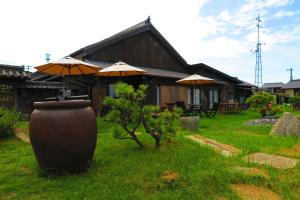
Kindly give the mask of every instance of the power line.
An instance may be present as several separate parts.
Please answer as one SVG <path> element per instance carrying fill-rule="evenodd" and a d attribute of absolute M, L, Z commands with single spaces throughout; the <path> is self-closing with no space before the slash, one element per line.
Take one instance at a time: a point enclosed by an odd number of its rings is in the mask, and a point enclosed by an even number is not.
<path fill-rule="evenodd" d="M 268 43 L 265 45 L 274 45 L 278 46 L 293 47 L 300 47 L 300 43 Z"/>

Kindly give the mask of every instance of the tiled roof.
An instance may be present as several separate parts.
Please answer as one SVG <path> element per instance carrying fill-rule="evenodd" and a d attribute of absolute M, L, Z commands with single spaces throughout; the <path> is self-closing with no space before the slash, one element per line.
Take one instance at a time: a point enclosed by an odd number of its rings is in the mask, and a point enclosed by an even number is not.
<path fill-rule="evenodd" d="M 0 77 L 7 78 L 30 78 L 31 74 L 31 72 L 27 72 L 23 70 L 23 67 L 17 66 L 4 65 L 0 65 Z"/>
<path fill-rule="evenodd" d="M 281 82 L 275 82 L 273 83 L 264 83 L 262 87 L 263 88 L 282 88 L 285 84 Z"/>
<path fill-rule="evenodd" d="M 258 87 L 256 85 L 249 83 L 245 81 L 239 80 L 243 83 L 238 84 L 239 86 L 250 87 Z"/>
<path fill-rule="evenodd" d="M 300 79 L 295 79 L 297 80 L 292 80 L 290 81 L 281 88 L 285 89 L 293 89 L 300 88 Z"/>
<path fill-rule="evenodd" d="M 140 33 L 144 32 L 149 31 L 155 35 L 163 44 L 167 46 L 167 47 L 174 55 L 176 57 L 185 65 L 187 64 L 183 57 L 178 53 L 175 49 L 163 36 L 152 24 L 150 21 L 150 18 L 133 26 L 122 31 L 118 33 L 99 42 L 89 45 L 74 52 L 68 56 L 75 57 L 79 55 L 86 55 L 93 51 L 97 49 L 99 49 L 121 40 Z"/>
<path fill-rule="evenodd" d="M 188 74 L 172 71 L 164 70 L 155 68 L 151 68 L 139 66 L 132 66 L 146 71 L 145 75 L 148 76 L 152 76 L 163 77 L 179 79 L 184 78 L 188 76 L 190 76 L 190 74 Z M 110 66 L 114 63 L 108 62 L 94 61 L 86 60 L 86 62 L 97 65 L 101 66 L 105 68 Z"/>
<path fill-rule="evenodd" d="M 27 81 L 25 85 L 21 86 L 21 88 L 36 89 L 61 89 L 63 88 L 63 84 L 60 82 L 52 82 L 36 81 Z"/>

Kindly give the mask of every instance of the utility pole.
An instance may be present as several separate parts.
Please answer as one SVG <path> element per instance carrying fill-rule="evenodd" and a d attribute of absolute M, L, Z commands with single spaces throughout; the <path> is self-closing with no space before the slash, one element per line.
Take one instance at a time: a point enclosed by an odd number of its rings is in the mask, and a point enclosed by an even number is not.
<path fill-rule="evenodd" d="M 262 28 L 261 24 L 260 26 L 261 21 L 259 13 L 256 19 L 257 21 L 257 41 L 255 53 L 256 55 L 255 75 L 255 85 L 259 87 L 263 86 L 262 85 L 262 69 L 261 52 L 261 45 L 262 45 L 260 41 L 260 28 Z"/>
<path fill-rule="evenodd" d="M 45 59 L 48 64 L 50 60 L 50 55 L 52 54 L 46 53 L 45 55 Z"/>
<path fill-rule="evenodd" d="M 290 72 L 290 81 L 293 80 L 293 68 L 289 68 L 286 70 Z"/>

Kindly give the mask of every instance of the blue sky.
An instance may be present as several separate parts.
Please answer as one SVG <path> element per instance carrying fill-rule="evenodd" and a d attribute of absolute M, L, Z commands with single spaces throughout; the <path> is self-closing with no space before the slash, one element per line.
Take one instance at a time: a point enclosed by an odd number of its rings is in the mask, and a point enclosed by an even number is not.
<path fill-rule="evenodd" d="M 0 22 L 1 26 L 0 41 L 0 59 L 14 63 L 34 66 L 45 63 L 45 53 L 51 53 L 51 60 L 56 60 L 83 47 L 104 39 L 145 19 L 150 15 L 154 25 L 184 58 L 190 64 L 202 62 L 230 75 L 238 77 L 253 84 L 254 80 L 255 54 L 250 52 L 256 48 L 256 35 L 255 18 L 259 12 L 262 19 L 262 44 L 263 82 L 287 82 L 290 74 L 285 70 L 293 66 L 295 77 L 300 78 L 300 0 L 163 0 L 129 0 L 125 1 L 119 0 L 106 1 L 102 0 L 42 0 L 11 0 L 0 2 Z"/>
<path fill-rule="evenodd" d="M 276 0 L 257 1 L 253 0 L 238 1 L 226 0 L 221 2 L 216 0 L 208 0 L 199 10 L 199 17 L 206 19 L 211 16 L 214 19 L 221 15 L 218 22 L 222 21 L 227 23 L 223 26 L 218 24 L 220 31 L 204 39 L 205 40 L 215 40 L 220 37 L 224 37 L 229 41 L 237 43 L 237 48 L 235 52 L 233 47 L 223 48 L 222 51 L 232 51 L 232 57 L 227 56 L 222 58 L 222 54 L 216 58 L 212 58 L 208 55 L 202 58 L 203 61 L 209 63 L 214 66 L 225 71 L 234 76 L 240 77 L 249 82 L 253 83 L 254 79 L 255 55 L 250 52 L 251 49 L 255 50 L 256 35 L 255 18 L 258 13 L 260 13 L 263 27 L 261 31 L 262 36 L 261 41 L 264 45 L 262 47 L 263 82 L 274 82 L 278 81 L 285 82 L 289 80 L 289 75 L 286 69 L 292 67 L 294 68 L 294 73 L 295 77 L 300 78 L 300 60 L 298 55 L 300 55 L 300 1 Z M 223 45 L 230 45 L 225 39 Z"/>

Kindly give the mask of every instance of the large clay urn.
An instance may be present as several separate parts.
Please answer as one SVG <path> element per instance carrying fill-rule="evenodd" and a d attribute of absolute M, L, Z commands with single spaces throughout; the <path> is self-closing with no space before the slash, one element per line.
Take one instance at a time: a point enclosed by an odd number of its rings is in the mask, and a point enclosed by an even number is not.
<path fill-rule="evenodd" d="M 82 171 L 88 167 L 92 159 L 96 145 L 97 133 L 96 118 L 93 110 L 90 106 L 90 100 L 67 100 L 69 101 L 47 102 L 34 102 L 34 110 L 31 115 L 29 127 L 30 131 L 30 140 L 37 160 L 42 170 L 49 172 L 65 172 L 74 173 Z"/>

